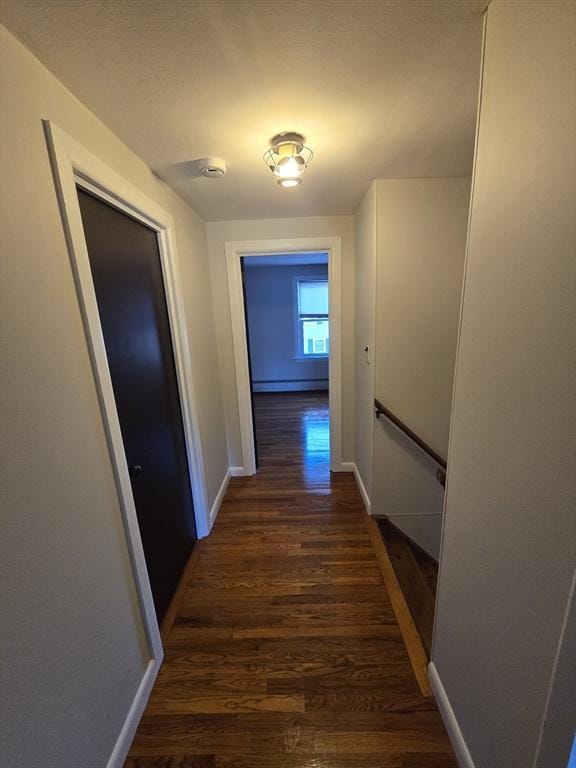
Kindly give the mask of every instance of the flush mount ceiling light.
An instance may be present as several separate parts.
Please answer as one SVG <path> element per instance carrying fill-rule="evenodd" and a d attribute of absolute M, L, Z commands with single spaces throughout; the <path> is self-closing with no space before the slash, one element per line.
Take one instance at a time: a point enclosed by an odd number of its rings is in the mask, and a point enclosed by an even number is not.
<path fill-rule="evenodd" d="M 298 186 L 302 181 L 301 176 L 314 156 L 312 150 L 304 144 L 305 139 L 300 133 L 286 132 L 274 136 L 270 141 L 270 147 L 263 156 L 264 161 L 269 168 L 278 178 L 277 182 L 281 187 L 290 188 Z"/>

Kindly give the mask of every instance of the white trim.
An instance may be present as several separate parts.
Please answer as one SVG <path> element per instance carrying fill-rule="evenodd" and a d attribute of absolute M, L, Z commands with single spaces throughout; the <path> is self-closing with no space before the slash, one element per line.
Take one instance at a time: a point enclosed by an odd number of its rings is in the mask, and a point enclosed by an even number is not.
<path fill-rule="evenodd" d="M 437 703 L 445 726 L 459 764 L 460 768 L 476 768 L 472 759 L 453 710 L 441 681 L 434 663 L 430 662 L 427 669 L 429 683 Z"/>
<path fill-rule="evenodd" d="M 353 471 L 356 483 L 358 487 L 365 508 L 368 515 L 371 515 L 371 503 L 363 481 L 359 471 L 356 464 L 354 462 L 353 467 Z"/>
<path fill-rule="evenodd" d="M 367 353 L 369 364 L 370 399 L 366 406 L 370 408 L 371 426 L 368 437 L 370 476 L 370 494 L 374 493 L 375 439 L 375 430 L 377 419 L 375 418 L 374 403 L 376 384 L 376 334 L 377 316 L 378 282 L 379 272 L 377 255 L 379 250 L 379 234 L 378 211 L 379 187 L 376 181 L 372 181 L 372 185 L 374 189 L 373 212 L 373 228 L 374 246 L 371 250 L 371 262 L 373 279 L 371 295 L 372 307 L 368 337 L 368 349 Z M 370 508 L 369 514 L 372 515 L 371 502 L 367 492 Z"/>
<path fill-rule="evenodd" d="M 230 467 L 226 472 L 221 485 L 211 509 L 209 518 L 210 520 L 210 531 L 214 523 L 222 503 L 232 475 Z"/>
<path fill-rule="evenodd" d="M 142 610 L 152 657 L 159 660 L 162 656 L 162 646 L 144 557 L 116 407 L 92 279 L 75 183 L 75 172 L 91 167 L 91 156 L 53 125 L 46 122 L 45 127 L 62 217 L 88 343 L 105 428 L 121 506 Z"/>
<path fill-rule="evenodd" d="M 425 517 L 443 517 L 443 512 L 405 512 L 401 513 L 383 513 L 374 517 L 377 517 L 390 519 L 393 518 L 402 518 Z"/>
<path fill-rule="evenodd" d="M 330 453 L 330 470 L 336 472 L 341 471 L 341 300 L 341 237 L 318 237 L 245 241 L 229 241 L 225 242 L 231 320 L 232 328 L 243 467 L 243 474 L 251 475 L 256 472 L 251 396 L 240 257 L 245 256 L 268 256 L 276 254 L 321 252 L 328 252 L 329 309 L 330 339 L 329 372 Z"/>
<path fill-rule="evenodd" d="M 344 472 L 350 472 L 350 473 L 354 472 L 355 466 L 354 462 L 341 462 L 339 471 Z"/>
<path fill-rule="evenodd" d="M 229 467 L 230 471 L 231 477 L 236 477 L 247 476 L 249 473 L 245 471 L 244 467 Z"/>
<path fill-rule="evenodd" d="M 478 159 L 478 152 L 484 83 L 484 65 L 486 50 L 488 14 L 488 5 L 484 11 L 483 20 L 480 67 L 479 72 L 479 85 L 477 101 L 473 163 L 470 194 L 464 262 L 458 324 L 458 331 L 451 398 L 449 436 L 447 454 L 447 462 L 448 466 L 446 475 L 441 533 L 440 537 L 438 583 L 435 603 L 431 655 L 434 657 L 436 639 L 438 615 L 442 589 L 442 558 L 444 539 L 447 523 L 446 513 L 451 489 L 451 457 L 454 423 L 452 416 L 454 410 L 455 396 L 459 372 L 462 341 L 462 324 L 466 294 L 470 245 L 470 238 L 474 209 L 474 198 Z"/>
<path fill-rule="evenodd" d="M 172 339 L 198 537 L 208 535 L 209 518 L 205 471 L 196 406 L 175 246 L 172 235 L 173 221 L 168 213 L 49 121 L 43 121 L 61 215 L 97 390 L 104 429 L 106 434 L 141 611 L 151 658 L 110 759 L 110 766 L 121 765 L 129 744 L 126 739 L 135 729 L 163 657 L 163 651 L 141 539 L 98 309 L 76 188 L 77 183 L 153 229 L 157 232 Z"/>
<path fill-rule="evenodd" d="M 549 762 L 549 753 L 553 743 L 558 739 L 557 729 L 554 722 L 558 715 L 554 707 L 554 699 L 557 689 L 568 690 L 570 683 L 565 683 L 567 669 L 570 662 L 567 657 L 573 653 L 573 641 L 575 617 L 576 579 L 576 568 L 572 580 L 560 632 L 549 684 L 544 711 L 542 718 L 534 761 L 533 768 L 545 768 L 543 761 Z M 573 768 L 574 762 L 570 758 L 574 756 L 570 753 L 567 768 Z M 571 749 L 576 752 L 576 734 Z"/>
<path fill-rule="evenodd" d="M 158 671 L 158 666 L 154 660 L 150 660 L 139 686 L 111 755 L 107 764 L 107 768 L 122 768 L 129 750 L 155 681 Z"/>

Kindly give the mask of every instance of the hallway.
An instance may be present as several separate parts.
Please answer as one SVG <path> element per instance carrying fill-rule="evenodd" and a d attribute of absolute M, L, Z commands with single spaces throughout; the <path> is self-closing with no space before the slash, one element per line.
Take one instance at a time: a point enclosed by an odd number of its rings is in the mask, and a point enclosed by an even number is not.
<path fill-rule="evenodd" d="M 382 578 L 365 524 L 363 507 L 352 474 L 329 475 L 327 396 L 323 392 L 257 396 L 255 406 L 261 470 L 254 477 L 232 479 L 211 536 L 202 543 L 199 558 L 165 649 L 166 657 L 125 765 L 129 768 L 436 768 L 457 766 L 433 698 L 421 697 Z"/>

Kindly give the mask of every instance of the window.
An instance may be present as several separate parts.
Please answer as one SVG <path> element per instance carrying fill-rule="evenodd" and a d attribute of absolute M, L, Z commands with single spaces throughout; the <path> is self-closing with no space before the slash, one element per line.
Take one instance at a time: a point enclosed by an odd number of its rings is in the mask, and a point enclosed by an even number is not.
<path fill-rule="evenodd" d="M 320 357 L 327 357 L 329 353 L 329 326 L 328 303 L 328 281 L 320 279 L 298 279 L 296 282 L 297 288 L 297 343 L 296 356 L 301 358 Z"/>

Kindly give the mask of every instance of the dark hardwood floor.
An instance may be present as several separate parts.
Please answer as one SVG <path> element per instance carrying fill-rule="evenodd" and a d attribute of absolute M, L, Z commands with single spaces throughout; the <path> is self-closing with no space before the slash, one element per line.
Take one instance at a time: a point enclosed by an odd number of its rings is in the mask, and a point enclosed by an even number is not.
<path fill-rule="evenodd" d="M 415 626 L 422 640 L 428 660 L 430 659 L 432 643 L 438 568 L 432 559 L 414 544 L 386 519 L 378 519 L 378 526 Z"/>
<path fill-rule="evenodd" d="M 453 768 L 457 766 L 434 701 L 421 695 L 381 574 L 365 521 L 361 500 L 352 475 L 329 473 L 328 409 L 326 393 L 257 395 L 255 408 L 261 468 L 255 477 L 232 479 L 212 534 L 204 541 L 165 649 L 166 657 L 126 762 L 126 768 Z"/>

